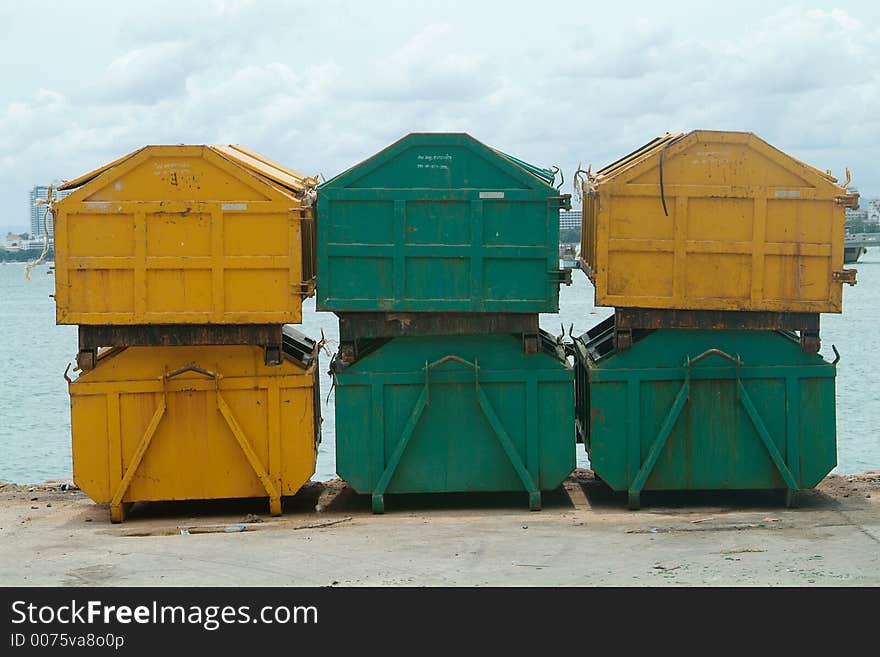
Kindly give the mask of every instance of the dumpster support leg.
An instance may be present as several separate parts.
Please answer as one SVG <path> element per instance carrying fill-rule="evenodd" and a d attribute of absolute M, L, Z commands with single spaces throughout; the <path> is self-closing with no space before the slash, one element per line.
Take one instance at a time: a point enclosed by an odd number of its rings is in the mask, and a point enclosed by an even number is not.
<path fill-rule="evenodd" d="M 259 478 L 269 497 L 270 509 L 270 514 L 274 516 L 281 515 L 281 499 L 280 494 L 276 489 L 269 476 L 256 455 L 231 410 L 223 398 L 218 388 L 216 392 L 217 406 L 234 436 L 254 472 Z"/>
<path fill-rule="evenodd" d="M 522 483 L 529 495 L 529 508 L 533 511 L 540 511 L 542 505 L 541 494 L 517 452 L 485 394 L 477 382 L 476 389 L 479 403 L 482 410 Z"/>
<path fill-rule="evenodd" d="M 154 414 L 134 453 L 131 461 L 111 500 L 110 506 L 111 522 L 116 523 L 123 522 L 125 515 L 125 508 L 122 503 L 122 499 L 127 491 L 136 472 L 164 415 L 166 408 L 166 401 L 164 393 Z"/>
<path fill-rule="evenodd" d="M 786 494 L 786 505 L 791 507 L 795 504 L 799 488 L 797 482 L 784 461 L 754 405 L 744 386 L 738 380 L 738 389 L 740 400 L 776 467 L 788 487 Z"/>
<path fill-rule="evenodd" d="M 653 469 L 661 452 L 679 417 L 689 397 L 690 377 L 689 372 L 674 402 L 661 427 L 660 431 L 654 441 L 645 460 L 628 490 L 628 507 L 633 510 L 640 508 L 640 493 Z"/>
<path fill-rule="evenodd" d="M 372 513 L 380 514 L 384 513 L 384 494 L 399 464 L 423 412 L 428 402 L 428 389 L 426 385 L 417 401 L 400 438 L 372 494 Z"/>

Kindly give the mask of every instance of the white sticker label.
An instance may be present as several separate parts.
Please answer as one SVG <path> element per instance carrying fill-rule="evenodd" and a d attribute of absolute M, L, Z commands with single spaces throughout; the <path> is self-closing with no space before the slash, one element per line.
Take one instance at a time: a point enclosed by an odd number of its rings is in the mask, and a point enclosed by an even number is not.
<path fill-rule="evenodd" d="M 228 210 L 247 210 L 247 204 L 243 203 L 223 203 L 221 207 L 223 211 Z"/>
<path fill-rule="evenodd" d="M 503 199 L 505 195 L 504 192 L 479 192 L 479 198 L 484 199 Z"/>
<path fill-rule="evenodd" d="M 775 193 L 775 198 L 799 198 L 801 195 L 800 191 L 796 190 L 776 190 Z"/>

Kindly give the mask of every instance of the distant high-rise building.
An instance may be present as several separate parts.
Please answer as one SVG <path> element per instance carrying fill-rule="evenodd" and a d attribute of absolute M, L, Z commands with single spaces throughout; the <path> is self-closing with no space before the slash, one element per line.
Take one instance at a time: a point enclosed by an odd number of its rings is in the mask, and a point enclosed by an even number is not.
<path fill-rule="evenodd" d="M 869 199 L 867 203 L 868 221 L 874 223 L 880 223 L 880 198 L 872 198 L 874 199 Z"/>
<path fill-rule="evenodd" d="M 30 233 L 34 239 L 43 239 L 47 227 L 50 240 L 54 238 L 54 228 L 51 213 L 47 216 L 46 213 L 47 208 L 45 204 L 37 205 L 37 201 L 47 199 L 48 189 L 48 185 L 37 185 L 30 190 L 29 199 Z M 56 201 L 67 196 L 70 192 L 69 190 L 61 191 L 55 189 L 53 195 Z"/>
<path fill-rule="evenodd" d="M 573 229 L 581 229 L 581 210 L 562 210 L 560 213 L 560 230 Z"/>
<path fill-rule="evenodd" d="M 863 202 L 858 209 L 845 208 L 845 212 L 846 222 L 867 222 L 869 219 L 869 210 L 865 207 Z"/>

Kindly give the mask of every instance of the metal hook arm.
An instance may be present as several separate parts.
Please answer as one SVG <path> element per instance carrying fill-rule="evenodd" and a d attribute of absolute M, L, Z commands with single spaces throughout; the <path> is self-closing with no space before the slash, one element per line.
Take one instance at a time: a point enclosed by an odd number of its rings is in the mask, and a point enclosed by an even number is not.
<path fill-rule="evenodd" d="M 712 355 L 716 355 L 725 359 L 738 366 L 742 365 L 742 361 L 738 358 L 724 352 L 717 348 L 713 348 L 707 350 L 693 359 L 688 361 L 688 365 L 689 367 L 694 365 L 700 361 Z"/>
<path fill-rule="evenodd" d="M 471 368 L 476 368 L 475 364 L 461 358 L 455 355 L 448 355 L 432 363 L 426 364 L 426 370 L 429 370 L 439 366 L 447 362 L 452 361 L 462 364 Z"/>
<path fill-rule="evenodd" d="M 204 368 L 199 367 L 194 364 L 190 364 L 172 371 L 165 374 L 165 379 L 170 379 L 186 372 L 193 372 L 201 374 L 211 378 L 217 378 L 217 374 Z"/>

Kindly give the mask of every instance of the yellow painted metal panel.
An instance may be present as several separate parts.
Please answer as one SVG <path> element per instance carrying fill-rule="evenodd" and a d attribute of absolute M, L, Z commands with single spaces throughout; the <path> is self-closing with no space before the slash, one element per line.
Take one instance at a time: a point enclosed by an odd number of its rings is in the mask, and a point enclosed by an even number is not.
<path fill-rule="evenodd" d="M 226 146 L 211 146 L 213 150 L 253 170 L 288 189 L 300 191 L 317 186 L 318 182 L 316 178 L 304 175 L 269 159 L 240 145 L 230 145 Z"/>
<path fill-rule="evenodd" d="M 307 370 L 287 358 L 279 366 L 265 366 L 262 348 L 253 346 L 208 346 L 200 347 L 132 347 L 114 350 L 99 358 L 97 367 L 70 384 L 74 480 L 97 503 L 148 501 L 278 496 L 295 494 L 314 472 L 316 452 L 315 384 L 316 364 Z M 175 371 L 188 366 L 201 368 L 174 375 Z"/>
<path fill-rule="evenodd" d="M 751 199 L 703 198 L 689 198 L 687 218 L 687 239 L 696 241 L 749 242 L 753 241 L 754 203 Z"/>
<path fill-rule="evenodd" d="M 836 184 L 836 179 L 777 150 L 751 133 L 697 131 L 682 135 L 666 135 L 583 180 L 584 203 L 581 257 L 584 269 L 596 285 L 596 305 L 655 308 L 807 312 L 841 312 L 842 282 L 836 274 L 843 266 L 845 187 Z"/>
<path fill-rule="evenodd" d="M 56 321 L 61 324 L 237 323 L 300 323 L 305 277 L 313 277 L 314 243 L 302 243 L 302 222 L 312 222 L 312 209 L 300 200 L 306 186 L 293 180 L 296 173 L 264 160 L 247 150 L 223 152 L 211 146 L 148 146 L 64 186 L 75 190 L 55 205 Z"/>
<path fill-rule="evenodd" d="M 655 199 L 647 197 L 643 198 L 626 198 L 626 203 L 621 203 L 619 198 L 612 198 L 608 201 L 613 208 L 608 211 L 613 211 L 614 221 L 609 223 L 609 239 L 671 239 L 673 235 L 673 229 L 674 221 L 663 216 L 663 211 Z"/>
<path fill-rule="evenodd" d="M 609 269 L 612 273 L 608 277 L 608 293 L 614 295 L 621 295 L 633 289 L 639 290 L 641 295 L 660 296 L 671 296 L 673 287 L 673 253 L 617 251 L 609 255 Z"/>
<path fill-rule="evenodd" d="M 831 286 L 831 280 L 821 275 L 823 263 L 827 258 L 798 255 L 778 256 L 769 254 L 765 259 L 765 289 L 769 297 L 779 300 L 789 299 L 796 294 L 807 300 L 820 302 L 828 296 Z"/>
<path fill-rule="evenodd" d="M 125 155 L 92 171 L 71 180 L 65 181 L 57 188 L 60 190 L 67 190 L 79 188 L 92 180 L 106 171 L 115 167 L 139 153 L 143 149 L 139 149 L 131 153 Z"/>
<path fill-rule="evenodd" d="M 752 259 L 750 254 L 691 253 L 687 255 L 686 291 L 689 298 L 715 300 L 719 299 L 740 302 L 750 299 L 751 291 L 751 279 L 749 275 Z"/>
<path fill-rule="evenodd" d="M 90 316 L 113 315 L 124 316 L 134 314 L 134 270 L 90 269 L 73 269 L 69 275 L 69 287 L 83 291 L 75 297 L 75 310 L 81 317 Z M 58 290 L 58 284 L 56 280 L 56 299 Z"/>
<path fill-rule="evenodd" d="M 114 447 L 118 448 L 118 428 L 119 416 L 118 405 L 114 410 L 113 406 L 118 403 L 118 395 L 112 393 L 105 395 L 82 396 L 78 399 L 77 412 L 72 417 L 73 450 L 78 456 L 73 462 L 73 476 L 78 485 L 96 499 L 109 501 L 116 483 L 121 476 L 114 478 L 112 464 L 122 462 L 115 459 L 116 454 Z M 82 418 L 101 418 L 101 431 L 95 436 L 90 435 L 89 427 L 84 425 Z"/>
<path fill-rule="evenodd" d="M 204 290 L 211 289 L 211 270 L 171 269 L 159 269 L 146 271 L 146 307 L 143 315 L 147 315 L 147 307 L 151 313 L 166 314 L 178 314 L 198 312 L 211 313 L 213 296 L 202 294 Z M 168 294 L 168 290 L 179 290 L 180 294 Z"/>

